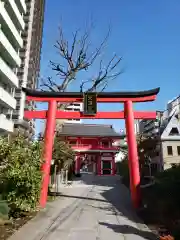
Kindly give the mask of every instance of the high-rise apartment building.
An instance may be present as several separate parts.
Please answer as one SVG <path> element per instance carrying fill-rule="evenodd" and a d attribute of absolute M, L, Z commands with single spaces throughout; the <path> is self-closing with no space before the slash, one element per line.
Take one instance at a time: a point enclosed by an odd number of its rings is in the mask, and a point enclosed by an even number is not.
<path fill-rule="evenodd" d="M 36 88 L 40 65 L 40 59 L 42 36 L 45 0 L 0 0 L 0 134 L 5 133 L 10 133 L 14 131 L 14 126 L 23 129 L 25 134 L 30 137 L 34 134 L 34 121 L 28 122 L 24 117 L 24 109 L 26 108 L 30 109 L 34 108 L 34 103 L 26 104 L 24 94 L 21 90 L 21 87 Z"/>
<path fill-rule="evenodd" d="M 16 107 L 15 90 L 19 85 L 19 80 L 17 74 L 17 67 L 21 66 L 20 50 L 23 46 L 22 34 L 25 28 L 25 22 L 23 16 L 26 12 L 26 5 L 24 0 L 0 0 L 0 134 L 7 134 L 13 132 L 13 127 L 14 125 L 12 119 L 12 112 Z"/>
<path fill-rule="evenodd" d="M 35 134 L 35 126 L 34 121 L 27 121 L 24 117 L 24 109 L 32 109 L 36 106 L 32 102 L 28 104 L 25 101 L 25 96 L 21 89 L 22 85 L 24 87 L 33 89 L 37 87 L 40 67 L 40 59 L 42 39 L 43 25 L 45 5 L 45 0 L 25 0 L 26 12 L 23 17 L 25 24 L 24 30 L 21 34 L 23 41 L 23 45 L 19 52 L 19 55 L 21 59 L 21 64 L 17 71 L 17 75 L 19 79 L 19 86 L 15 92 L 15 97 L 17 102 L 15 111 L 13 111 L 12 117 L 14 121 L 15 127 L 17 129 L 22 129 L 25 136 L 30 137 Z M 18 2 L 25 1 L 23 0 L 15 0 Z"/>

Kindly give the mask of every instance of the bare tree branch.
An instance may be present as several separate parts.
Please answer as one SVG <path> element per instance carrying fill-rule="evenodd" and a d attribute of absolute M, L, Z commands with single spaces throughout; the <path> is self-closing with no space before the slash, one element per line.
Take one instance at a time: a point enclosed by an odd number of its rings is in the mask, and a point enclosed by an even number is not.
<path fill-rule="evenodd" d="M 65 37 L 62 27 L 60 25 L 59 30 L 59 37 L 54 46 L 61 59 L 58 62 L 50 61 L 50 66 L 52 70 L 53 70 L 58 79 L 54 80 L 50 77 L 40 80 L 40 87 L 42 91 L 46 90 L 54 92 L 65 92 L 72 82 L 74 82 L 78 80 L 79 73 L 84 71 L 88 73 L 89 68 L 93 67 L 96 61 L 99 61 L 99 68 L 97 73 L 94 78 L 89 76 L 79 84 L 79 88 L 80 92 L 95 91 L 104 91 L 108 85 L 108 82 L 117 78 L 123 71 L 119 67 L 122 58 L 117 56 L 115 53 L 108 63 L 103 66 L 102 54 L 106 46 L 111 32 L 109 27 L 107 34 L 98 47 L 93 50 L 89 47 L 92 47 L 92 43 L 90 37 L 91 29 L 87 29 L 84 33 L 81 33 L 80 29 L 76 30 L 72 35 L 72 41 L 68 41 Z M 58 109 L 66 109 L 69 104 L 58 103 Z M 62 125 L 62 119 L 59 124 Z"/>
<path fill-rule="evenodd" d="M 97 76 L 93 81 L 92 87 L 91 87 L 86 91 L 92 91 L 96 90 L 97 92 L 97 87 L 100 87 L 103 83 L 103 89 L 102 87 L 101 91 L 105 89 L 105 85 L 107 88 L 108 82 L 109 80 L 113 80 L 117 78 L 121 73 L 122 75 L 122 70 L 121 70 L 116 73 L 112 73 L 113 69 L 115 69 L 118 64 L 119 64 L 122 59 L 123 58 L 117 58 L 116 54 L 115 56 L 114 54 L 113 58 L 112 58 L 104 69 L 102 67 L 102 61 L 100 62 L 100 66 L 98 75 Z M 81 86 L 85 84 L 86 83 L 82 83 Z"/>
<path fill-rule="evenodd" d="M 64 35 L 63 28 L 59 26 L 59 38 L 56 42 L 54 46 L 58 52 L 62 60 L 63 64 L 50 61 L 50 65 L 52 69 L 56 74 L 58 78 L 58 83 L 54 81 L 50 77 L 46 79 L 41 79 L 41 84 L 40 86 L 42 90 L 46 89 L 50 91 L 59 92 L 64 92 L 71 83 L 71 82 L 76 80 L 78 73 L 88 70 L 100 56 L 106 44 L 110 34 L 110 27 L 107 34 L 103 40 L 97 48 L 89 54 L 89 47 L 91 42 L 90 39 L 90 30 L 85 31 L 83 34 L 80 34 L 80 30 L 76 30 L 73 36 L 72 43 L 69 41 L 67 41 Z M 83 81 L 80 85 L 80 92 L 89 91 L 95 91 L 101 84 L 102 88 L 100 91 L 105 89 L 108 85 L 108 81 L 116 78 L 123 72 L 121 71 L 114 72 L 118 67 L 121 60 L 122 60 L 121 56 L 120 58 L 115 54 L 105 67 L 102 67 L 103 62 L 100 58 L 100 64 L 99 71 L 96 77 L 88 80 Z M 92 86 L 87 89 L 85 87 L 88 82 L 89 85 L 92 81 Z"/>

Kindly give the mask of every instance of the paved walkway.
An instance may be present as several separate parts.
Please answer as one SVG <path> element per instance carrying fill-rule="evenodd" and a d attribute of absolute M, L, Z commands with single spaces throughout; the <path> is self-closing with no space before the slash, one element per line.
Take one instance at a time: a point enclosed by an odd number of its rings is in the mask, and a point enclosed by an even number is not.
<path fill-rule="evenodd" d="M 118 176 L 112 177 L 97 177 L 87 174 L 83 176 L 83 182 L 79 181 L 71 186 L 70 187 L 62 188 L 62 195 L 54 202 L 48 204 L 47 209 L 39 213 L 38 216 L 23 227 L 8 240 L 18 240 L 22 239 L 31 240 L 91 240 L 146 240 L 154 240 L 157 238 L 148 229 L 137 217 L 131 207 L 128 190 L 121 184 Z"/>

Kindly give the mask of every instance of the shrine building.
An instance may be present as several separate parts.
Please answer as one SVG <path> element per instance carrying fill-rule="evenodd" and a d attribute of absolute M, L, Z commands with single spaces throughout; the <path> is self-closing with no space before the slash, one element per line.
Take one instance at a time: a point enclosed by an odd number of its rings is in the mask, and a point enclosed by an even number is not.
<path fill-rule="evenodd" d="M 88 164 L 88 171 L 92 172 L 98 175 L 113 175 L 116 173 L 115 160 L 115 156 L 119 151 L 119 147 L 113 145 L 114 142 L 120 139 L 122 139 L 125 137 L 122 134 L 118 133 L 113 129 L 112 125 L 90 124 L 69 123 L 65 123 L 62 127 L 58 135 L 61 136 L 61 139 L 69 143 L 71 147 L 76 153 L 75 160 L 75 165 L 74 169 L 76 174 L 80 173 L 80 170 L 83 164 Z"/>

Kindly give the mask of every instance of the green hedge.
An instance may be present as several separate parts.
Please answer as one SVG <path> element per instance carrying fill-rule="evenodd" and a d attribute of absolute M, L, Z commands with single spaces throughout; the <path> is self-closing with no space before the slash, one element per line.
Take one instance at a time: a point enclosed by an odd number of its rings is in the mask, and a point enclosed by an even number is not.
<path fill-rule="evenodd" d="M 169 169 L 163 172 L 158 174 L 156 177 L 156 181 L 155 185 L 152 186 L 147 188 L 142 191 L 143 200 L 147 207 L 147 212 L 148 210 L 153 220 L 162 224 L 168 227 L 171 231 L 174 236 L 178 239 L 180 239 L 180 183 L 180 167 L 178 166 L 179 167 Z"/>
<path fill-rule="evenodd" d="M 0 183 L 2 198 L 7 201 L 11 209 L 18 209 L 21 211 L 30 211 L 33 209 L 35 209 L 38 203 L 39 199 L 41 183 L 41 169 L 40 169 L 42 162 L 39 160 L 41 159 L 42 147 L 39 142 L 34 142 L 30 143 L 26 141 L 23 137 L 18 136 L 10 142 L 3 138 L 0 139 Z"/>

